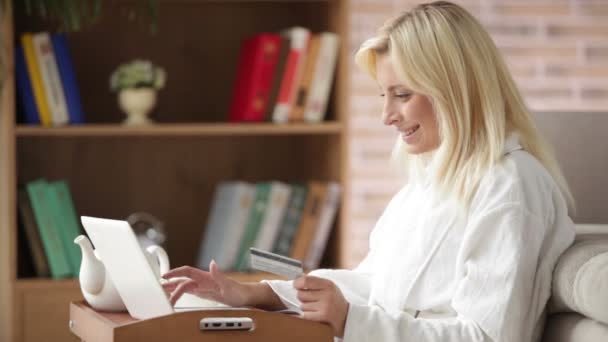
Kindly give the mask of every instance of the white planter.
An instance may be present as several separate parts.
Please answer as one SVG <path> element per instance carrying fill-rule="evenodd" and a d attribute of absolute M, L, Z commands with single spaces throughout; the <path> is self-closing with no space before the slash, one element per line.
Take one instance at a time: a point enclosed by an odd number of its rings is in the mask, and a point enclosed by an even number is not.
<path fill-rule="evenodd" d="M 152 88 L 128 88 L 120 91 L 118 95 L 118 104 L 122 111 L 126 113 L 127 117 L 123 123 L 127 125 L 134 125 L 151 124 L 153 121 L 147 117 L 154 107 L 155 107 L 157 99 L 157 91 Z"/>

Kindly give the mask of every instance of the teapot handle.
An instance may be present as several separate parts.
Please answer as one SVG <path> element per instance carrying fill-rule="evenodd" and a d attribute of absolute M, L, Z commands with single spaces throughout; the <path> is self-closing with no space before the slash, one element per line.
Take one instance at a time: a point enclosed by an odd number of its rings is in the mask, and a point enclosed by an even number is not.
<path fill-rule="evenodd" d="M 170 268 L 169 259 L 167 254 L 165 250 L 161 247 L 156 245 L 152 245 L 147 248 L 147 252 L 156 257 L 160 266 L 160 276 L 161 276 L 168 272 Z"/>

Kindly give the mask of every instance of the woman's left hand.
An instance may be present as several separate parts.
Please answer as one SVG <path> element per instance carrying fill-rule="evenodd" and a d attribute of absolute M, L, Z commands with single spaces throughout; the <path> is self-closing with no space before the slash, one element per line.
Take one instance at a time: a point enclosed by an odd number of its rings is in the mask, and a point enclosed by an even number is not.
<path fill-rule="evenodd" d="M 297 298 L 302 303 L 300 307 L 303 312 L 303 318 L 328 324 L 333 328 L 335 336 L 339 337 L 343 337 L 346 318 L 348 312 L 349 304 L 338 287 L 331 281 L 326 279 L 308 275 L 304 275 L 294 280 L 293 285 L 297 292 Z"/>

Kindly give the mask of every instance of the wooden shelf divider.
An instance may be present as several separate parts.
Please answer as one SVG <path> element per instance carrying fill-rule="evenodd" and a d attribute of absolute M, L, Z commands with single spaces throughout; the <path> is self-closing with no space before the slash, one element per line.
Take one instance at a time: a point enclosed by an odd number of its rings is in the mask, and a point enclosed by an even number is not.
<path fill-rule="evenodd" d="M 215 136 L 238 135 L 242 136 L 251 135 L 335 135 L 343 133 L 342 124 L 337 122 L 329 122 L 317 124 L 286 124 L 282 125 L 269 123 L 235 124 L 229 123 L 196 123 L 174 124 L 158 124 L 147 126 L 123 126 L 115 124 L 89 124 L 77 126 L 45 127 L 29 125 L 19 125 L 16 129 L 17 136 L 21 137 L 36 136 L 66 136 L 73 137 L 126 136 Z"/>

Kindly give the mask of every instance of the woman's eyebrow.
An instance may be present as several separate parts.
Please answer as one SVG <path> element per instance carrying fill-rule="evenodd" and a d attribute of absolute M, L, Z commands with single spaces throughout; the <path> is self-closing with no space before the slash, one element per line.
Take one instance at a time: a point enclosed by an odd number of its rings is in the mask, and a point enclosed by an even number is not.
<path fill-rule="evenodd" d="M 400 84 L 395 84 L 397 85 L 392 85 L 388 87 L 388 91 L 392 91 L 398 88 L 402 88 L 403 90 L 407 90 L 407 86 L 406 88 L 405 86 Z"/>

